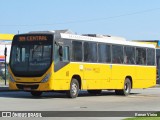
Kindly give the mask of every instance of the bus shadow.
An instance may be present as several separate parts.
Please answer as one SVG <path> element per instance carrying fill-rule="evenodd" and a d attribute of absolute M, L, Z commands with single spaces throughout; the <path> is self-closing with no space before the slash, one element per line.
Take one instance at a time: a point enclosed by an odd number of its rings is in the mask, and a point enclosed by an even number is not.
<path fill-rule="evenodd" d="M 45 92 L 41 95 L 43 96 L 37 97 L 32 96 L 29 92 L 17 91 L 15 92 L 11 91 L 9 92 L 0 92 L 0 99 L 1 97 L 6 98 L 4 97 L 9 98 L 14 98 L 29 99 L 52 99 L 56 98 L 71 99 L 67 97 L 65 93 L 49 92 Z M 78 96 L 79 97 L 93 97 L 97 96 L 96 97 L 100 96 L 104 96 L 108 97 L 106 96 L 119 97 L 125 97 L 121 95 L 116 95 L 114 91 L 104 91 L 100 94 L 95 94 L 97 95 L 90 94 L 86 91 L 81 91 Z M 139 93 L 131 93 L 131 95 L 137 95 L 141 93 Z"/>
<path fill-rule="evenodd" d="M 100 94 L 90 94 L 86 91 L 83 93 L 82 91 L 81 95 L 80 93 L 78 97 L 90 97 L 94 96 L 92 97 L 97 96 L 114 96 L 114 97 L 118 96 L 119 97 L 120 96 L 125 97 L 122 95 L 116 95 L 114 91 L 104 91 Z M 130 93 L 130 95 L 134 95 L 139 94 L 141 93 Z"/>

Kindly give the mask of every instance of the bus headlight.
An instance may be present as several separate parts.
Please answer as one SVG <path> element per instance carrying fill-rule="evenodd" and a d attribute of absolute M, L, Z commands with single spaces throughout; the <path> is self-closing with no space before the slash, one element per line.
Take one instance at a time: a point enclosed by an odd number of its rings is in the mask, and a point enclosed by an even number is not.
<path fill-rule="evenodd" d="M 48 81 L 50 76 L 52 75 L 50 73 L 46 75 L 41 82 L 43 83 Z"/>
<path fill-rule="evenodd" d="M 11 82 L 15 82 L 15 81 L 11 74 L 10 75 L 10 80 Z"/>

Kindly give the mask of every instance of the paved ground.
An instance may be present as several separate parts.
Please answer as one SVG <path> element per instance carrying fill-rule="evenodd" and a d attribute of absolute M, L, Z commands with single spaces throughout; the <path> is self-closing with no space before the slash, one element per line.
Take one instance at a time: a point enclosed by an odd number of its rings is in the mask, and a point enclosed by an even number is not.
<path fill-rule="evenodd" d="M 93 96 L 89 95 L 86 91 L 82 91 L 77 99 L 70 99 L 65 96 L 65 94 L 54 93 L 50 92 L 49 93 L 45 93 L 39 98 L 35 98 L 30 95 L 30 93 L 28 93 L 20 91 L 1 91 L 0 94 L 0 111 L 159 111 L 160 109 L 160 87 L 155 87 L 157 88 L 142 89 L 132 90 L 132 94 L 126 97 L 122 96 L 116 96 L 113 91 L 103 91 L 102 95 L 97 96 Z M 100 117 L 98 118 L 93 118 L 96 119 L 101 120 L 112 119 L 110 118 L 104 118 Z M 114 120 L 118 120 L 123 118 L 119 118 L 115 117 L 117 118 L 111 118 Z M 65 118 L 66 119 L 70 120 L 75 119 L 75 118 Z M 89 120 L 94 119 L 90 117 L 86 119 Z M 64 118 L 54 118 L 59 120 Z M 76 118 L 77 120 L 79 120 L 82 118 Z"/>

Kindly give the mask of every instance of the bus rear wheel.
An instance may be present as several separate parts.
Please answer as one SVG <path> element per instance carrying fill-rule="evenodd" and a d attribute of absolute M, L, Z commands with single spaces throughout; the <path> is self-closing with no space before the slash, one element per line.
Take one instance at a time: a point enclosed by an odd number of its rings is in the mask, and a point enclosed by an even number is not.
<path fill-rule="evenodd" d="M 130 94 L 131 88 L 131 82 L 129 78 L 126 78 L 124 84 L 124 88 L 121 90 L 115 90 L 116 95 L 122 95 L 126 96 Z"/>
<path fill-rule="evenodd" d="M 43 92 L 39 91 L 31 91 L 31 95 L 35 97 L 40 97 L 41 96 Z"/>
<path fill-rule="evenodd" d="M 94 94 L 92 95 L 101 94 L 102 90 L 87 90 L 89 94 Z"/>
<path fill-rule="evenodd" d="M 77 79 L 73 78 L 70 84 L 70 91 L 69 89 L 66 93 L 69 98 L 76 98 L 78 96 L 79 90 L 79 83 Z"/>

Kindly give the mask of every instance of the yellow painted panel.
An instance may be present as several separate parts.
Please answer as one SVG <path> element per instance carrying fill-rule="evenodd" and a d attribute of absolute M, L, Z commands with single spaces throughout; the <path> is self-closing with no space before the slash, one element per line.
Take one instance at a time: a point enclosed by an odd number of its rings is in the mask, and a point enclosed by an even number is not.
<path fill-rule="evenodd" d="M 139 80 L 144 80 L 156 78 L 156 67 L 153 67 L 149 66 L 151 67 L 147 66 L 149 67 L 143 66 L 137 66 L 136 69 L 136 79 Z"/>
<path fill-rule="evenodd" d="M 68 80 L 54 80 L 53 85 L 54 83 L 54 88 L 51 89 L 58 90 L 69 90 L 70 86 L 70 81 Z"/>
<path fill-rule="evenodd" d="M 135 79 L 135 72 L 136 68 L 135 70 L 136 67 L 131 65 L 118 65 L 114 64 L 113 66 L 112 64 L 112 80 L 119 80 L 124 81 L 127 75 L 128 76 L 132 76 L 133 79 Z"/>
<path fill-rule="evenodd" d="M 69 90 L 70 83 L 72 79 L 73 75 L 79 75 L 83 81 L 83 70 L 80 69 L 80 65 L 82 64 L 78 63 L 72 63 L 70 64 L 69 64 L 61 68 L 61 69 L 54 73 L 54 83 L 53 81 L 54 89 L 57 90 Z M 82 86 L 83 88 L 83 85 Z"/>
<path fill-rule="evenodd" d="M 135 79 L 133 88 L 147 88 L 152 87 L 156 85 L 156 81 L 154 80 L 136 80 Z"/>
<path fill-rule="evenodd" d="M 72 62 L 55 72 L 54 73 L 54 68 L 53 63 L 50 68 L 46 73 L 52 73 L 50 78 L 48 82 L 44 83 L 39 83 L 40 88 L 39 86 L 38 90 L 69 90 L 70 83 L 73 76 L 74 75 L 79 75 L 81 79 L 82 87 L 82 89 L 86 90 L 89 89 L 123 89 L 124 85 L 125 78 L 129 75 L 132 79 L 132 82 L 133 88 L 147 88 L 155 85 L 156 83 L 156 67 L 148 66 L 142 66 L 128 65 L 124 65 L 112 64 L 114 65 L 106 64 L 100 64 L 78 63 Z M 23 80 L 23 82 L 34 82 L 34 79 L 34 78 L 28 78 L 19 77 L 19 79 Z M 10 83 L 10 88 L 12 89 L 16 89 L 16 83 Z M 45 73 L 42 77 L 36 78 L 35 79 L 39 79 L 37 80 L 40 81 L 44 78 L 46 74 Z M 15 79 L 17 78 L 13 76 L 13 75 L 10 69 L 9 70 L 9 71 Z"/>
<path fill-rule="evenodd" d="M 84 79 L 87 80 L 95 80 L 93 79 L 97 80 L 97 79 L 101 80 L 105 80 L 109 79 L 109 78 L 111 74 L 111 72 L 110 65 L 104 64 L 84 64 Z"/>
<path fill-rule="evenodd" d="M 12 40 L 14 36 L 13 34 L 0 34 L 0 40 Z"/>
<path fill-rule="evenodd" d="M 111 72 L 110 65 L 108 64 L 86 64 L 88 63 L 84 64 L 84 79 L 86 82 L 86 88 L 83 89 L 103 89 L 107 88 L 107 85 L 109 88 L 109 84 L 111 76 Z"/>
<path fill-rule="evenodd" d="M 12 90 L 18 90 L 17 86 L 16 88 L 16 83 L 14 82 L 10 82 L 9 80 L 9 89 Z"/>

